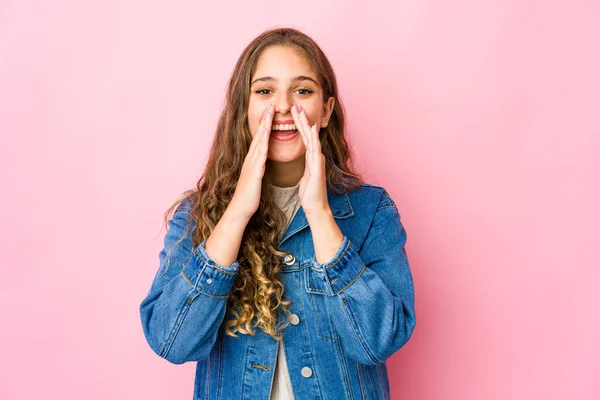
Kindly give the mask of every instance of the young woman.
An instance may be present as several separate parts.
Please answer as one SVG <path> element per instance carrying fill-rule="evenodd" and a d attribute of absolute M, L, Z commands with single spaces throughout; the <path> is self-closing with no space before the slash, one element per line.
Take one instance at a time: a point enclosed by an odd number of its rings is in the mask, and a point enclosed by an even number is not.
<path fill-rule="evenodd" d="M 409 340 L 415 325 L 413 281 L 404 247 L 407 238 L 396 205 L 384 188 L 366 184 L 352 168 L 350 151 L 345 136 L 345 119 L 334 73 L 325 54 L 310 37 L 294 29 L 275 29 L 264 32 L 250 43 L 238 60 L 229 83 L 226 104 L 219 121 L 207 166 L 195 189 L 185 193 L 165 214 L 166 232 L 159 268 L 140 310 L 144 333 L 151 348 L 160 356 L 176 364 L 197 360 L 194 399 L 388 399 L 390 395 L 385 360 Z"/>

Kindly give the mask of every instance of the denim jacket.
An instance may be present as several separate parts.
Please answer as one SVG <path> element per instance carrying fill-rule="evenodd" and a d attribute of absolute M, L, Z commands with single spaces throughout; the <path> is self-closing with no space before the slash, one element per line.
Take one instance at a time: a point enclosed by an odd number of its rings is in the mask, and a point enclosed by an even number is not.
<path fill-rule="evenodd" d="M 396 205 L 384 188 L 363 183 L 360 188 L 342 195 L 334 195 L 328 188 L 328 199 L 335 220 L 344 235 L 343 241 L 334 257 L 323 265 L 316 261 L 310 227 L 302 208 L 298 210 L 281 240 L 279 250 L 290 253 L 284 260 L 281 278 L 285 288 L 284 299 L 292 301 L 290 323 L 283 331 L 283 340 L 290 378 L 296 399 L 390 399 L 389 384 L 385 361 L 410 339 L 416 322 L 413 281 L 405 250 L 406 235 Z M 226 300 L 236 277 L 239 265 L 236 260 L 231 266 L 221 266 L 207 254 L 204 242 L 194 247 L 188 232 L 185 236 L 186 224 L 191 223 L 191 202 L 183 202 L 178 207 L 168 225 L 163 248 L 159 255 L 160 265 L 146 298 L 141 302 L 140 311 L 144 334 L 153 351 L 174 364 L 197 361 L 193 399 L 269 399 L 278 351 L 278 342 L 257 327 L 254 335 L 239 334 L 235 337 L 224 335 Z"/>

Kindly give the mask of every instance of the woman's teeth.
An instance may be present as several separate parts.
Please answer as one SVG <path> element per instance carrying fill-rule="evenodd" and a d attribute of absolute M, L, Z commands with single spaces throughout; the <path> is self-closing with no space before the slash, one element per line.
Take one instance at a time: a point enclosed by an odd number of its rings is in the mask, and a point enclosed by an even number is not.
<path fill-rule="evenodd" d="M 296 130 L 296 128 L 295 124 L 275 124 L 272 126 L 272 130 L 275 131 L 279 131 Z"/>

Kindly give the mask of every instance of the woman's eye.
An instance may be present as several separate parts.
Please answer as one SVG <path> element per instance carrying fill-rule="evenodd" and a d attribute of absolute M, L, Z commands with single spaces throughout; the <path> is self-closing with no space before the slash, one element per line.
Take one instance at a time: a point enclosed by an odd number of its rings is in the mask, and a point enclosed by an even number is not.
<path fill-rule="evenodd" d="M 298 89 L 299 94 L 303 95 L 312 94 L 313 92 L 312 90 L 308 89 Z"/>
<path fill-rule="evenodd" d="M 263 95 L 265 95 L 269 94 L 270 90 L 268 89 L 258 89 L 260 90 L 256 90 L 255 93 Z"/>
<path fill-rule="evenodd" d="M 272 91 L 269 89 L 258 89 L 253 92 L 260 95 L 267 95 L 272 94 Z M 301 88 L 302 89 L 297 89 L 296 92 L 301 95 L 309 95 L 313 93 L 313 90 Z"/>

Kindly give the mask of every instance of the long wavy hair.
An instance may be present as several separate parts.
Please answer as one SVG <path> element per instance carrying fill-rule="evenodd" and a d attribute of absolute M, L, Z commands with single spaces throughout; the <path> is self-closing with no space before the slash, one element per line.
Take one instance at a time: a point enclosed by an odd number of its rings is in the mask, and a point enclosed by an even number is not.
<path fill-rule="evenodd" d="M 357 189 L 363 181 L 361 176 L 354 170 L 351 152 L 345 136 L 345 112 L 339 95 L 335 74 L 325 54 L 309 36 L 297 30 L 289 28 L 278 28 L 265 31 L 254 39 L 245 49 L 239 58 L 232 73 L 227 90 L 226 101 L 216 129 L 206 167 L 195 188 L 187 191 L 165 213 L 165 228 L 171 214 L 181 202 L 189 199 L 193 205 L 191 212 L 194 225 L 190 235 L 195 247 L 208 238 L 228 206 L 235 191 L 242 167 L 252 139 L 248 124 L 248 110 L 251 80 L 261 53 L 269 46 L 286 46 L 300 50 L 316 74 L 322 87 L 324 103 L 331 95 L 335 98 L 334 108 L 327 127 L 322 128 L 319 135 L 326 164 L 327 187 L 335 194 L 342 194 Z M 281 260 L 287 253 L 279 251 L 278 233 L 285 222 L 285 215 L 277 206 L 268 187 L 269 177 L 265 174 L 263 180 L 259 207 L 248 223 L 243 236 L 237 259 L 239 263 L 238 274 L 227 300 L 226 334 L 233 336 L 237 333 L 254 335 L 256 326 L 279 341 L 281 330 L 290 322 L 280 323 L 277 313 L 281 309 L 289 318 L 291 301 L 283 300 L 284 287 L 280 280 Z"/>

